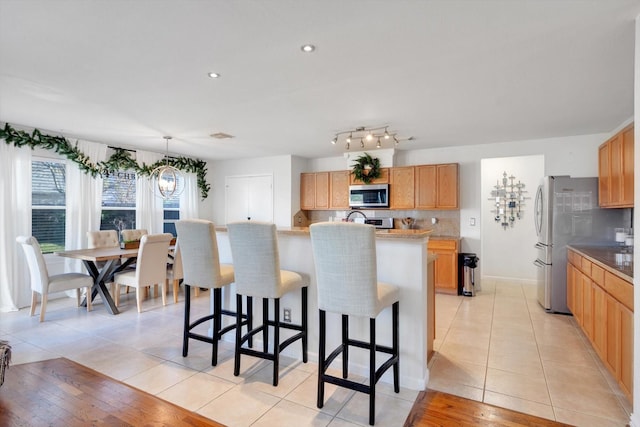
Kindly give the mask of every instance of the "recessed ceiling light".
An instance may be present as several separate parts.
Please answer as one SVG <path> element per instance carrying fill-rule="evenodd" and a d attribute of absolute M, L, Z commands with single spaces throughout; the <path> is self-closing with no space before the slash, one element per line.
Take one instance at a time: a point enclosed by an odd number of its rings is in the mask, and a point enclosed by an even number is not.
<path fill-rule="evenodd" d="M 314 51 L 315 50 L 315 46 L 311 44 L 306 44 L 301 46 L 301 50 L 306 53 L 310 53 Z"/>
<path fill-rule="evenodd" d="M 210 78 L 215 79 L 220 77 L 221 75 L 219 73 L 213 72 L 209 72 L 208 75 Z"/>

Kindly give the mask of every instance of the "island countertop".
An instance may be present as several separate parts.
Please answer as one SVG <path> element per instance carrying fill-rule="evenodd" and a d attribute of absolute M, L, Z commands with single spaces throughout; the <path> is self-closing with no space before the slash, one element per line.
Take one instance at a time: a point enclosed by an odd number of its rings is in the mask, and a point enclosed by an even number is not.
<path fill-rule="evenodd" d="M 433 230 L 423 229 L 376 229 L 376 237 L 383 239 L 421 239 L 427 237 L 432 234 Z M 277 233 L 281 235 L 290 235 L 309 236 L 309 227 L 277 227 Z M 227 230 L 226 226 L 216 226 L 216 231 L 222 232 L 226 232 Z"/>

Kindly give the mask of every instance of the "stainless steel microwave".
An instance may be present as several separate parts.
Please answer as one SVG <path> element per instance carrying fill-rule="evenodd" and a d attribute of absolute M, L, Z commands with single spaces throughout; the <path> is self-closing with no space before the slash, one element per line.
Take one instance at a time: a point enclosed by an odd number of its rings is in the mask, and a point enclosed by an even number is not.
<path fill-rule="evenodd" d="M 389 208 L 389 184 L 372 184 L 370 185 L 351 185 L 349 188 L 349 206 L 353 208 Z"/>

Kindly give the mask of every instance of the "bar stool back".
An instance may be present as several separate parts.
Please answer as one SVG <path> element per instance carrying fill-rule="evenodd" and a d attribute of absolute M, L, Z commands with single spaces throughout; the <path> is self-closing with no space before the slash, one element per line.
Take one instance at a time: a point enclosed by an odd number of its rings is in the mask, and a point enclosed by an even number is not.
<path fill-rule="evenodd" d="M 275 225 L 270 223 L 248 221 L 227 224 L 236 278 L 237 306 L 242 306 L 241 295 L 263 298 L 263 314 L 262 325 L 253 329 L 249 327 L 246 334 L 242 335 L 241 325 L 237 326 L 236 337 L 234 375 L 239 376 L 241 353 L 273 361 L 273 385 L 278 386 L 279 353 L 292 343 L 300 338 L 302 345 L 303 362 L 307 363 L 307 285 L 298 273 L 280 269 L 279 255 Z M 300 324 L 280 323 L 280 299 L 284 294 L 298 289 L 302 291 L 301 308 L 302 318 Z M 242 346 L 247 341 L 251 347 L 253 336 L 261 332 L 263 339 L 263 351 L 258 351 Z M 280 328 L 298 331 L 297 333 L 280 343 Z M 274 338 L 273 353 L 268 353 L 269 326 L 273 327 Z M 273 321 L 269 319 L 268 301 L 274 299 Z"/>
<path fill-rule="evenodd" d="M 182 264 L 183 283 L 185 287 L 185 302 L 183 344 L 182 357 L 188 356 L 188 350 L 189 338 L 212 344 L 212 365 L 217 366 L 218 342 L 224 334 L 235 329 L 235 323 L 222 328 L 222 315 L 237 317 L 235 312 L 222 308 L 222 288 L 234 282 L 234 267 L 229 264 L 220 264 L 217 240 L 214 223 L 204 220 L 192 219 L 176 221 L 176 227 Z M 191 321 L 190 316 L 190 286 L 212 289 L 213 295 L 213 313 Z M 213 319 L 213 333 L 211 337 L 191 331 L 202 323 Z M 251 323 L 251 317 L 243 316 L 239 307 L 237 319 L 240 324 Z"/>
<path fill-rule="evenodd" d="M 398 342 L 399 292 L 397 287 L 377 281 L 375 230 L 373 226 L 353 223 L 325 222 L 310 225 L 310 230 L 316 273 L 319 315 L 319 336 L 318 409 L 324 406 L 324 382 L 369 394 L 369 424 L 373 426 L 375 419 L 375 385 L 387 369 L 393 365 L 394 391 L 399 393 L 399 349 Z M 368 385 L 348 379 L 349 346 L 369 349 L 369 380 Z M 340 314 L 342 318 L 341 344 L 326 358 L 326 311 Z M 376 317 L 384 308 L 392 305 L 392 347 L 376 344 Z M 349 338 L 348 325 L 349 316 L 369 317 L 370 321 L 370 334 L 369 343 Z M 329 375 L 326 371 L 334 359 L 342 353 L 342 378 Z M 389 354 L 389 358 L 376 370 L 376 351 Z"/>

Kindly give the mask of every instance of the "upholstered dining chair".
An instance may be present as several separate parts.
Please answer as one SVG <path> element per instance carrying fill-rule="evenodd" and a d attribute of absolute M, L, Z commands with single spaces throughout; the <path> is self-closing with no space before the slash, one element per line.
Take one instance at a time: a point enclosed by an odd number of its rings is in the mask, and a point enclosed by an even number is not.
<path fill-rule="evenodd" d="M 377 382 L 388 368 L 393 367 L 394 391 L 399 393 L 399 343 L 398 328 L 399 306 L 399 291 L 397 287 L 377 281 L 377 273 L 375 231 L 374 226 L 354 223 L 325 222 L 310 225 L 310 231 L 316 274 L 319 315 L 318 393 L 317 400 L 318 409 L 324 406 L 324 386 L 325 382 L 369 394 L 369 424 L 373 425 L 375 421 L 375 388 Z M 367 385 L 348 379 L 349 346 L 369 349 L 369 380 Z M 376 318 L 383 309 L 392 306 L 392 347 L 380 345 L 376 341 Z M 341 342 L 339 346 L 326 357 L 327 332 L 326 327 L 326 312 L 336 313 L 342 316 Z M 368 318 L 370 327 L 369 342 L 349 338 L 349 316 L 354 316 Z M 342 378 L 327 374 L 327 370 L 334 359 L 342 353 Z M 376 369 L 376 352 L 388 354 L 389 358 Z"/>
<path fill-rule="evenodd" d="M 303 362 L 307 363 L 307 284 L 299 273 L 281 269 L 275 224 L 252 221 L 229 223 L 227 227 L 235 272 L 237 307 L 239 313 L 242 306 L 242 296 L 262 298 L 263 306 L 262 312 L 263 316 L 261 325 L 255 328 L 249 327 L 247 332 L 243 336 L 241 325 L 236 321 L 236 336 L 234 370 L 234 375 L 238 377 L 240 370 L 241 355 L 244 354 L 273 361 L 273 386 L 278 386 L 280 352 L 297 340 L 301 340 Z M 284 294 L 301 289 L 301 324 L 281 323 L 280 314 L 280 299 Z M 263 339 L 263 351 L 258 351 L 250 348 L 252 337 L 261 332 Z M 280 343 L 280 328 L 298 331 Z M 273 352 L 269 353 L 269 327 L 273 327 Z M 273 319 L 269 319 L 269 300 L 274 300 Z M 244 347 L 245 342 L 250 347 Z"/>
<path fill-rule="evenodd" d="M 154 235 L 144 235 L 141 239 L 136 262 L 136 267 L 134 271 L 126 271 L 118 273 L 114 276 L 114 283 L 116 284 L 115 299 L 116 306 L 119 306 L 120 294 L 120 286 L 124 285 L 136 288 L 136 299 L 138 312 L 141 312 L 141 308 L 142 296 L 141 292 L 142 288 L 149 287 L 155 285 L 161 285 L 162 303 L 166 306 L 166 287 L 167 271 L 166 266 L 170 242 L 174 236 L 168 233 Z"/>
<path fill-rule="evenodd" d="M 87 232 L 88 248 L 112 248 L 119 247 L 119 243 L 117 231 L 113 230 L 101 230 L 99 231 L 91 231 Z"/>
<path fill-rule="evenodd" d="M 121 232 L 122 240 L 126 242 L 133 241 L 137 241 L 141 240 L 142 236 L 147 235 L 148 231 L 145 229 L 123 229 Z"/>
<path fill-rule="evenodd" d="M 180 245 L 177 239 L 176 242 L 173 254 L 173 262 L 167 264 L 167 278 L 166 285 L 172 282 L 173 288 L 173 295 L 174 303 L 178 303 L 178 297 L 180 281 L 183 280 L 184 277 L 181 252 Z"/>
<path fill-rule="evenodd" d="M 248 302 L 247 316 L 242 314 L 239 307 L 238 312 L 222 309 L 222 289 L 234 282 L 234 267 L 229 264 L 220 263 L 217 238 L 214 224 L 210 221 L 195 219 L 180 220 L 175 223 L 178 237 L 178 243 L 182 260 L 183 282 L 185 290 L 184 330 L 183 335 L 183 357 L 188 356 L 189 339 L 194 339 L 212 344 L 212 365 L 217 366 L 218 341 L 228 332 L 235 330 L 235 323 L 222 327 L 222 316 L 232 316 L 241 325 L 251 325 L 251 303 Z M 207 288 L 213 291 L 213 309 L 211 314 L 192 320 L 190 311 L 191 287 L 200 288 Z M 213 331 L 211 337 L 194 332 L 193 329 L 202 323 L 213 319 Z"/>
<path fill-rule="evenodd" d="M 30 316 L 34 315 L 37 302 L 37 294 L 40 294 L 42 299 L 40 315 L 40 322 L 44 321 L 48 295 L 52 293 L 75 289 L 77 297 L 77 304 L 80 305 L 80 289 L 86 288 L 87 302 L 87 311 L 91 311 L 91 289 L 93 284 L 93 280 L 90 275 L 79 273 L 68 273 L 53 275 L 50 276 L 39 244 L 35 237 L 20 236 L 16 240 L 22 247 L 24 251 L 30 273 L 32 294 Z"/>

